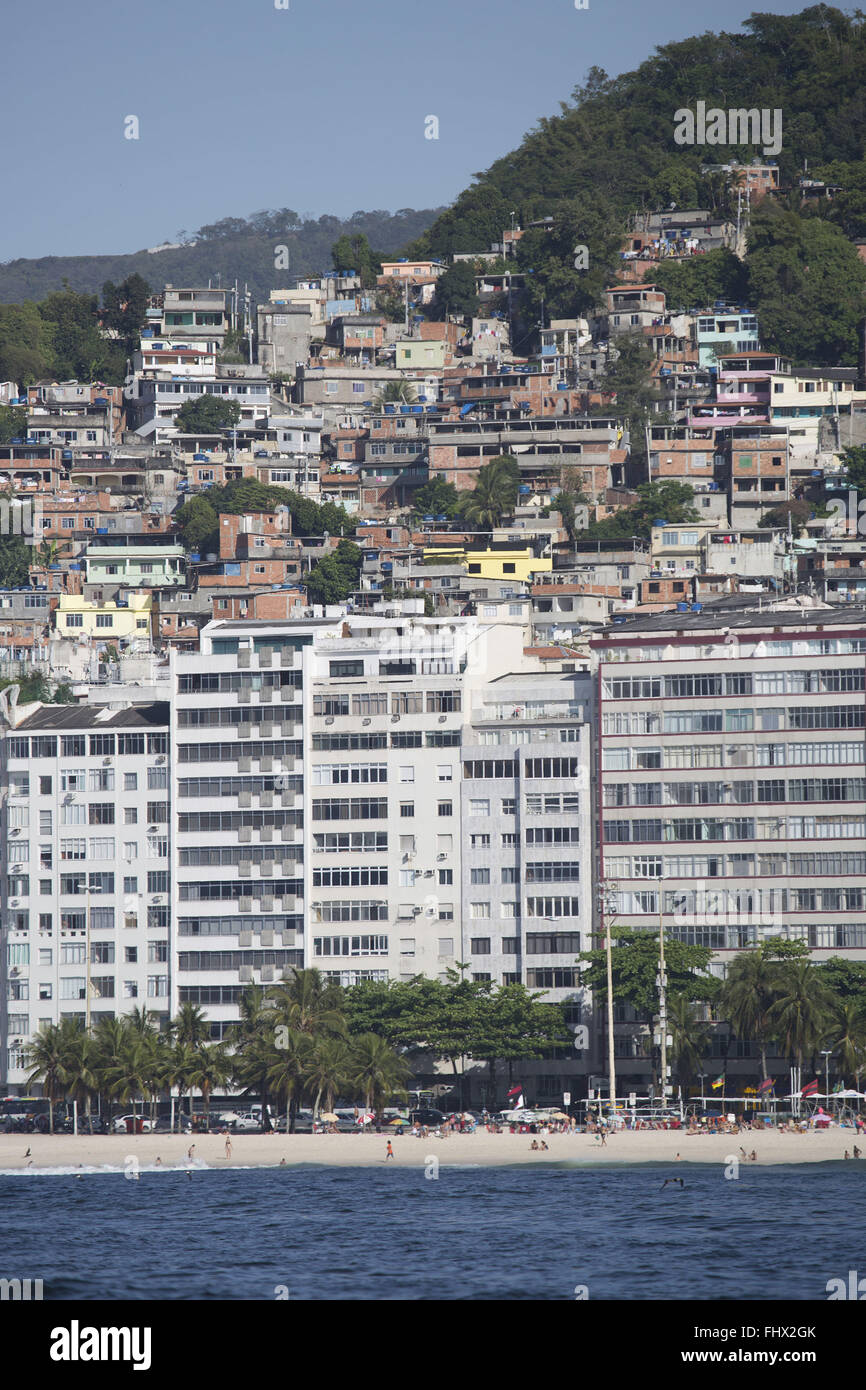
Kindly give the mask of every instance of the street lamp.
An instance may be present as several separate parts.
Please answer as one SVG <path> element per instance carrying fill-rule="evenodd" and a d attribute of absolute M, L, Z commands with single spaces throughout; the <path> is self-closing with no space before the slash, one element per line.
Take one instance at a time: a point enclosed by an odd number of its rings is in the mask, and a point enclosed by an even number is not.
<path fill-rule="evenodd" d="M 702 1109 L 705 1109 L 705 1099 L 704 1084 L 707 1074 L 702 1072 L 698 1075 L 701 1083 L 701 1097 Z"/>
<path fill-rule="evenodd" d="M 617 910 L 616 883 L 607 883 L 601 878 L 598 893 L 598 906 L 605 939 L 607 987 L 609 1103 L 612 1114 L 616 1115 L 616 1090 L 612 969 L 612 948 L 611 927 Z"/>
<path fill-rule="evenodd" d="M 825 1097 L 829 1100 L 830 1093 L 829 1090 L 829 1059 L 832 1054 L 832 1050 L 821 1050 L 821 1054 L 825 1060 Z"/>

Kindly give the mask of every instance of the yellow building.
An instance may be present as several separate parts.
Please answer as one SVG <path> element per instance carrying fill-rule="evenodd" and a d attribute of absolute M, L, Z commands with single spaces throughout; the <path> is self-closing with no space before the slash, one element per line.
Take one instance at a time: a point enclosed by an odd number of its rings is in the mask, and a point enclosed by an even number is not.
<path fill-rule="evenodd" d="M 127 591 L 115 601 L 107 602 L 90 601 L 78 595 L 62 595 L 55 616 L 56 631 L 62 636 L 72 638 L 84 635 L 105 641 L 118 640 L 126 641 L 136 637 L 149 638 L 151 630 L 152 594 L 145 592 Z"/>
<path fill-rule="evenodd" d="M 437 370 L 443 368 L 445 364 L 446 344 L 444 340 L 423 340 L 408 339 L 396 341 L 396 349 L 395 365 L 399 370 L 412 368 Z"/>
<path fill-rule="evenodd" d="M 436 546 L 424 550 L 425 561 L 444 564 L 462 564 L 466 570 L 467 574 L 489 580 L 513 579 L 518 582 L 528 583 L 532 574 L 552 572 L 553 563 L 551 558 L 539 558 L 535 556 L 531 547 L 517 547 L 505 546 L 482 549 L 478 548 Z"/>

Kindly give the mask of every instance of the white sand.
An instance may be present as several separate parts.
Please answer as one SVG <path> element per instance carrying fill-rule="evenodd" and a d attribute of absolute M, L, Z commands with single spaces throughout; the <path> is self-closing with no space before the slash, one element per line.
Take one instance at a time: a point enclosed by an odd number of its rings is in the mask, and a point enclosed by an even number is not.
<path fill-rule="evenodd" d="M 217 1134 L 195 1136 L 194 1165 L 217 1169 L 251 1166 L 277 1166 L 284 1157 L 287 1164 L 333 1164 L 347 1166 L 384 1165 L 386 1145 L 390 1137 L 395 1155 L 388 1166 L 422 1166 L 429 1155 L 436 1157 L 441 1165 L 501 1165 L 573 1162 L 578 1165 L 675 1162 L 679 1152 L 681 1161 L 724 1164 L 728 1156 L 756 1150 L 758 1165 L 804 1163 L 839 1160 L 857 1144 L 866 1154 L 866 1138 L 848 1128 L 798 1134 L 744 1131 L 737 1135 L 688 1135 L 682 1131 L 620 1132 L 608 1137 L 604 1147 L 593 1134 L 545 1136 L 550 1152 L 534 1152 L 529 1147 L 536 1136 L 486 1133 L 419 1138 L 403 1134 L 232 1135 L 232 1159 L 226 1160 L 224 1137 Z M 190 1137 L 177 1135 L 105 1136 L 50 1136 L 26 1135 L 0 1135 L 0 1170 L 123 1167 L 132 1156 L 143 1169 L 152 1166 L 159 1155 L 163 1168 L 187 1167 Z"/>

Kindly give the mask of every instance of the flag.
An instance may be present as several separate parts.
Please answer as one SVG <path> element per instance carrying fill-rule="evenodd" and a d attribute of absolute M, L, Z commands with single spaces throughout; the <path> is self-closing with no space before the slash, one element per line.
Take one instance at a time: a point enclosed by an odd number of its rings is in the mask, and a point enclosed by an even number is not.
<path fill-rule="evenodd" d="M 801 1098 L 805 1098 L 816 1095 L 818 1092 L 818 1081 L 816 1079 L 811 1082 L 806 1084 L 801 1091 Z"/>
<path fill-rule="evenodd" d="M 518 1085 L 510 1089 L 507 1093 L 507 1098 L 516 1109 L 522 1101 L 522 1086 Z"/>
<path fill-rule="evenodd" d="M 768 1094 L 774 1091 L 774 1079 L 770 1078 L 761 1082 L 757 1089 L 757 1093 L 759 1096 Z"/>
<path fill-rule="evenodd" d="M 714 1090 L 724 1086 L 725 1077 L 723 1072 L 716 1080 L 711 1083 L 711 1088 Z"/>

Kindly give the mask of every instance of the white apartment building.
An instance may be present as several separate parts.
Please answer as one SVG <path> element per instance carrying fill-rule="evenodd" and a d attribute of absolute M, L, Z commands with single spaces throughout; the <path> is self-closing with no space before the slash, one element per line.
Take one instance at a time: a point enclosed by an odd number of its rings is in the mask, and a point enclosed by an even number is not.
<path fill-rule="evenodd" d="M 199 653 L 171 652 L 173 781 L 176 868 L 173 904 L 176 970 L 172 982 L 172 1011 L 187 1001 L 205 1009 L 217 1039 L 239 1017 L 238 1000 L 251 983 L 267 985 L 279 979 L 286 968 L 303 963 L 304 648 L 311 643 L 317 624 L 278 624 L 217 621 L 202 629 Z"/>
<path fill-rule="evenodd" d="M 470 962 L 472 977 L 501 984 L 522 983 L 532 991 L 543 991 L 547 1002 L 563 1002 L 570 1026 L 591 1022 L 591 1000 L 579 984 L 578 954 L 593 948 L 593 821 L 591 787 L 591 717 L 592 683 L 588 672 L 511 672 L 489 681 L 479 693 L 464 734 L 462 753 L 462 826 L 463 856 L 460 959 Z M 520 1075 L 534 1099 L 558 1099 L 564 1091 L 583 1094 L 592 1051 L 583 1049 L 562 1060 L 520 1063 Z"/>
<path fill-rule="evenodd" d="M 25 1086 L 23 1046 L 43 1026 L 71 1015 L 91 1024 L 144 1006 L 163 1020 L 169 1011 L 171 865 L 167 703 L 129 706 L 16 706 L 3 702 L 7 722 L 0 735 L 2 748 L 4 876 L 2 983 L 0 990 L 0 1088 Z"/>
<path fill-rule="evenodd" d="M 618 924 L 657 931 L 662 921 L 666 938 L 713 948 L 714 971 L 723 976 L 732 955 L 775 935 L 806 943 L 817 961 L 836 955 L 866 959 L 866 769 L 864 763 L 864 673 L 866 609 L 799 608 L 792 602 L 763 610 L 666 614 L 624 622 L 590 642 L 599 662 L 601 871 Z M 619 1030 L 624 1072 L 639 1088 L 648 1068 L 630 1028 Z M 749 1069 L 750 1044 L 735 1044 L 744 1069 Z"/>
<path fill-rule="evenodd" d="M 509 625 L 466 619 L 428 619 L 417 615 L 421 602 L 408 600 L 402 617 L 352 615 L 333 624 L 331 634 L 319 627 L 311 653 L 307 880 L 309 908 L 305 961 L 346 986 L 364 979 L 409 979 L 418 973 L 440 978 L 466 956 L 461 913 L 462 832 L 461 811 L 461 748 L 470 709 L 490 674 L 511 669 L 522 660 L 523 630 Z"/>

